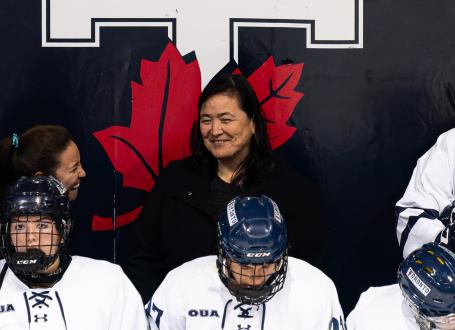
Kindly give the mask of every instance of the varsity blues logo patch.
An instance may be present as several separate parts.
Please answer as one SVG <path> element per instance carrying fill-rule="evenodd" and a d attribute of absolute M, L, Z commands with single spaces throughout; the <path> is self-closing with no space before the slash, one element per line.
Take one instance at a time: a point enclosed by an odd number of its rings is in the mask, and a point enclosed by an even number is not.
<path fill-rule="evenodd" d="M 420 292 L 425 296 L 427 296 L 431 291 L 431 289 L 426 285 L 423 282 L 414 271 L 410 268 L 409 268 L 406 274 L 409 279 Z"/>

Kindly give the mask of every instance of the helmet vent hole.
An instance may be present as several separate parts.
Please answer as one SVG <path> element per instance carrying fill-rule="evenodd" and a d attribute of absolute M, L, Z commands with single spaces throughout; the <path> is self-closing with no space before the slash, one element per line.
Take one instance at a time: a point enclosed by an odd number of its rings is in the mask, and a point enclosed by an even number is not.
<path fill-rule="evenodd" d="M 431 275 L 433 275 L 435 272 L 436 271 L 432 268 L 427 266 L 425 267 L 424 268 L 425 272 L 426 272 Z"/>
<path fill-rule="evenodd" d="M 445 265 L 445 263 L 443 259 L 438 256 L 436 258 L 441 265 Z"/>

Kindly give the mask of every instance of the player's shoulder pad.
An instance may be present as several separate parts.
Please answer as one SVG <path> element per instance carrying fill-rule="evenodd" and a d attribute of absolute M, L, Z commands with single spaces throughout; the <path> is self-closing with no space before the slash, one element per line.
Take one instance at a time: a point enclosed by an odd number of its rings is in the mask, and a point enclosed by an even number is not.
<path fill-rule="evenodd" d="M 300 287 L 305 288 L 305 290 L 320 291 L 324 292 L 335 291 L 336 293 L 336 288 L 333 282 L 324 272 L 305 261 L 297 258 L 289 257 L 288 261 L 289 263 L 288 268 L 288 272 L 286 277 L 286 281 L 292 281 L 293 288 L 297 289 Z"/>
<path fill-rule="evenodd" d="M 435 146 L 438 148 L 444 149 L 449 151 L 453 149 L 452 147 L 455 145 L 455 128 L 453 128 L 438 136 Z"/>
<path fill-rule="evenodd" d="M 197 258 L 193 260 L 186 262 L 180 266 L 175 268 L 168 273 L 165 278 L 164 282 L 171 282 L 176 285 L 181 284 L 186 287 L 188 284 L 188 279 L 191 278 L 192 286 L 193 288 L 197 283 L 199 281 L 204 281 L 207 277 L 211 275 L 211 270 L 216 270 L 216 256 L 212 255 L 213 256 L 208 256 Z"/>
<path fill-rule="evenodd" d="M 442 140 L 455 139 L 455 128 L 453 128 L 439 135 L 438 140 Z"/>
<path fill-rule="evenodd" d="M 370 306 L 391 306 L 390 302 L 396 299 L 397 294 L 401 298 L 401 291 L 397 283 L 392 285 L 377 287 L 371 287 L 360 295 L 359 301 L 357 303 L 355 309 L 359 311 L 370 308 Z"/>
<path fill-rule="evenodd" d="M 71 267 L 74 268 L 77 273 L 84 274 L 89 274 L 92 276 L 103 278 L 109 278 L 105 275 L 118 276 L 123 276 L 124 273 L 120 266 L 112 263 L 108 261 L 79 256 L 72 256 Z"/>

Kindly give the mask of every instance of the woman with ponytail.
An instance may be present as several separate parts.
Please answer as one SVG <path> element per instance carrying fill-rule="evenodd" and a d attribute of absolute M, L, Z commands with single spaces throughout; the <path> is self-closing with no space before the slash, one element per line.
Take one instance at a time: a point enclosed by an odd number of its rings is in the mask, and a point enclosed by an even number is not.
<path fill-rule="evenodd" d="M 13 133 L 11 137 L 7 137 L 0 142 L 0 198 L 2 199 L 10 185 L 17 181 L 19 177 L 23 176 L 46 175 L 52 175 L 63 183 L 67 191 L 68 196 L 70 200 L 76 199 L 80 182 L 86 175 L 81 163 L 79 151 L 70 132 L 66 128 L 56 125 L 38 125 L 31 128 L 22 134 Z"/>

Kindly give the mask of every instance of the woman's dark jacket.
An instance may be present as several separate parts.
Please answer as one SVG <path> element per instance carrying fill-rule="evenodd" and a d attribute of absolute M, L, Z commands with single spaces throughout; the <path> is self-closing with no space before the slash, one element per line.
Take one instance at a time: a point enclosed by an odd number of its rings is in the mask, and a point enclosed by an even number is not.
<path fill-rule="evenodd" d="M 168 272 L 183 263 L 198 257 L 217 254 L 217 220 L 212 207 L 210 189 L 210 178 L 194 169 L 191 162 L 188 158 L 170 163 L 162 173 L 153 189 L 147 196 L 141 213 L 136 223 L 135 236 L 131 242 L 132 246 L 125 270 L 143 298 L 144 302 L 148 301 Z M 274 172 L 253 188 L 249 195 L 267 195 L 277 203 L 287 223 L 290 247 L 289 255 L 305 260 L 316 266 L 320 266 L 326 247 L 327 228 L 322 216 L 320 194 L 310 183 L 282 161 L 277 161 Z M 187 285 L 191 285 L 190 278 Z"/>

